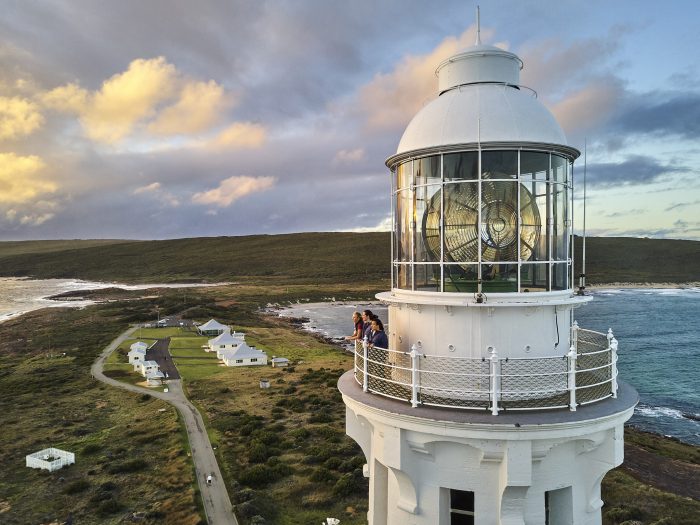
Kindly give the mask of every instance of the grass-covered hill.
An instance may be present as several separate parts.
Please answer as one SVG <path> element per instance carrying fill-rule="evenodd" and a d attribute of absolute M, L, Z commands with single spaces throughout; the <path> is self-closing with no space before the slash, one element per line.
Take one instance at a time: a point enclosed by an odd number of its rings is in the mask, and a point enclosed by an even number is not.
<path fill-rule="evenodd" d="M 33 241 L 0 242 L 0 276 L 29 276 L 39 278 L 78 278 L 93 280 L 138 282 L 264 280 L 305 283 L 324 282 L 358 282 L 376 283 L 388 280 L 390 269 L 390 233 L 298 233 L 300 234 L 196 238 L 150 241 L 99 240 Z M 586 246 L 588 285 L 616 282 L 678 283 L 700 281 L 700 241 L 651 239 L 588 237 Z M 581 239 L 576 238 L 576 273 L 580 273 Z"/>

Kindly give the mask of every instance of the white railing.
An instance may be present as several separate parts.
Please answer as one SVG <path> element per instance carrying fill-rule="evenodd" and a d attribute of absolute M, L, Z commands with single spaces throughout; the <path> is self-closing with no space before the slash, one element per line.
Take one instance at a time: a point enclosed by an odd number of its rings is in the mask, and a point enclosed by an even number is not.
<path fill-rule="evenodd" d="M 617 343 L 610 329 L 607 334 L 582 329 L 574 322 L 571 335 L 572 344 L 567 354 L 561 356 L 534 358 L 501 358 L 494 347 L 488 347 L 489 357 L 478 359 L 421 354 L 417 346 L 413 344 L 410 353 L 356 344 L 354 374 L 356 380 L 365 391 L 408 402 L 414 407 L 425 405 L 454 408 L 489 410 L 494 416 L 504 410 L 533 410 L 565 408 L 575 411 L 578 406 L 617 396 Z"/>

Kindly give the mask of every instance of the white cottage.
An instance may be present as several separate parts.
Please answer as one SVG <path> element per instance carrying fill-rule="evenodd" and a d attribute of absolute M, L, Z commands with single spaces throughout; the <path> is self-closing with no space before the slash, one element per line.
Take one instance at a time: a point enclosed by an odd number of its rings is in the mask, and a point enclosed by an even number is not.
<path fill-rule="evenodd" d="M 217 337 L 208 341 L 208 352 L 217 352 L 217 359 L 222 359 L 222 354 L 223 352 L 237 349 L 240 345 L 245 343 L 245 333 L 235 332 L 231 333 L 229 328 Z"/>
<path fill-rule="evenodd" d="M 145 342 L 139 341 L 130 345 L 130 350 L 127 355 L 128 357 L 128 362 L 134 366 L 134 371 L 138 368 L 141 362 L 145 361 L 146 354 L 148 346 Z"/>
<path fill-rule="evenodd" d="M 200 335 L 211 336 L 216 336 L 221 334 L 225 331 L 230 329 L 228 326 L 224 325 L 213 319 L 211 319 L 203 324 L 197 327 L 197 329 Z"/>
<path fill-rule="evenodd" d="M 243 343 L 234 350 L 226 351 L 221 358 L 226 366 L 263 366 L 267 364 L 267 354 L 254 348 L 249 347 L 247 344 Z"/>
<path fill-rule="evenodd" d="M 154 373 L 159 371 L 159 367 L 156 361 L 148 360 L 142 362 L 139 366 L 139 370 L 142 376 L 146 378 Z"/>

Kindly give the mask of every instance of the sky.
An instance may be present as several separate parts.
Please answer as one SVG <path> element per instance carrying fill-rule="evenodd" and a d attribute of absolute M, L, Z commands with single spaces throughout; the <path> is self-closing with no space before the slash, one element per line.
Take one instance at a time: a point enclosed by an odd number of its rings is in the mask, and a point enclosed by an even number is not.
<path fill-rule="evenodd" d="M 201 0 L 47 0 L 40 2 L 0 0 L 0 240 L 91 238 L 150 239 L 324 231 L 366 231 L 390 229 L 390 177 L 384 161 L 394 153 L 406 125 L 418 110 L 437 96 L 436 66 L 443 60 L 475 43 L 475 1 Z M 513 51 L 525 62 L 520 82 L 533 89 L 562 125 L 570 145 L 586 152 L 587 196 L 587 234 L 700 240 L 700 31 L 700 2 L 686 0 L 661 3 L 642 0 L 481 0 L 481 42 Z M 582 186 L 576 187 L 576 229 L 582 226 Z M 584 164 L 582 155 L 574 167 L 579 183 Z"/>

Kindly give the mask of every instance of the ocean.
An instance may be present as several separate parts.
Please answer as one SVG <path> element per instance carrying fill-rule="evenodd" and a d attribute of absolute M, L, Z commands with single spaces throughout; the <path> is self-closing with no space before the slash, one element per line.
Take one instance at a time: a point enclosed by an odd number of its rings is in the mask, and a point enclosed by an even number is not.
<path fill-rule="evenodd" d="M 94 303 L 93 301 L 85 300 L 58 301 L 47 299 L 47 297 L 71 291 L 90 290 L 114 287 L 130 290 L 136 290 L 152 288 L 174 288 L 212 286 L 217 286 L 217 284 L 164 284 L 130 285 L 116 283 L 94 282 L 75 279 L 49 279 L 39 280 L 20 278 L 8 278 L 0 277 L 0 323 L 27 312 L 48 307 L 83 307 Z"/>
<path fill-rule="evenodd" d="M 688 443 L 700 445 L 700 422 L 686 416 L 700 417 L 700 345 L 698 341 L 700 334 L 700 288 L 654 289 L 602 289 L 591 292 L 595 300 L 576 310 L 575 317 L 582 328 L 605 332 L 611 327 L 619 343 L 618 362 L 619 378 L 635 387 L 640 394 L 640 401 L 630 422 L 637 428 L 676 438 Z M 327 303 L 323 304 L 296 305 L 284 310 L 280 315 L 309 318 L 306 328 L 332 338 L 339 338 L 352 332 L 351 313 L 367 308 L 378 314 L 383 320 L 387 319 L 387 308 L 377 304 L 357 304 Z"/>

